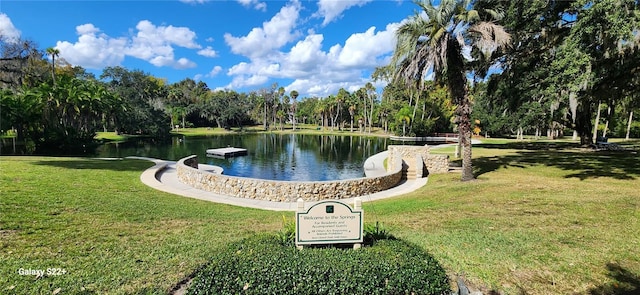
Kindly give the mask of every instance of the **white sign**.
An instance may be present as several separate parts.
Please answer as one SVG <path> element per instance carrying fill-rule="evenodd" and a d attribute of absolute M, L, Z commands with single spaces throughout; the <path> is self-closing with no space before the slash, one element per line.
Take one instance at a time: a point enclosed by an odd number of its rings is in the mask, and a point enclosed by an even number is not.
<path fill-rule="evenodd" d="M 353 209 L 348 205 L 344 203 L 336 201 L 325 201 L 315 204 L 305 211 L 303 202 L 299 200 L 299 207 L 296 216 L 296 245 L 322 244 L 345 243 L 363 243 L 363 213 L 360 207 L 359 200 L 356 201 L 356 205 Z"/>

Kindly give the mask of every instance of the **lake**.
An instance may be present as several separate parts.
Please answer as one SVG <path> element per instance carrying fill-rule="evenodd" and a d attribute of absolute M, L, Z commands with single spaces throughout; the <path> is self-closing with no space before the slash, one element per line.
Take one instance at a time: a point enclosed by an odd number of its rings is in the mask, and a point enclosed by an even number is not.
<path fill-rule="evenodd" d="M 372 155 L 387 150 L 387 146 L 393 143 L 390 139 L 378 137 L 322 135 L 284 134 L 262 134 L 223 135 L 203 137 L 175 137 L 169 142 L 158 143 L 142 140 L 134 140 L 121 143 L 108 143 L 97 148 L 96 157 L 113 157 L 142 156 L 174 161 L 190 155 L 197 155 L 200 163 L 223 167 L 225 175 L 276 180 L 301 181 L 318 181 L 350 179 L 364 176 L 363 162 Z M 205 156 L 208 148 L 236 147 L 248 149 L 248 155 L 222 159 Z"/>

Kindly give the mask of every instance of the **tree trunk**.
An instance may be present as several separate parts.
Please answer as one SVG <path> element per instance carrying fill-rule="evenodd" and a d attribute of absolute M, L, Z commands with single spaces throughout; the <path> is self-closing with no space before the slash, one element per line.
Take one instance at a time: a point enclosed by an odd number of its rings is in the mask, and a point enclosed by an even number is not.
<path fill-rule="evenodd" d="M 593 133 L 592 126 L 593 122 L 591 118 L 592 110 L 592 104 L 589 102 L 584 102 L 579 105 L 579 111 L 577 112 L 576 123 L 576 130 L 580 139 L 580 144 L 584 146 L 592 144 L 593 142 L 592 131 Z"/>
<path fill-rule="evenodd" d="M 350 128 L 350 132 L 353 132 L 353 115 L 351 115 Z"/>
<path fill-rule="evenodd" d="M 462 147 L 462 169 L 461 180 L 466 181 L 473 180 L 474 176 L 472 166 L 472 153 L 471 138 L 472 134 L 471 125 L 471 103 L 468 96 L 467 80 L 464 69 L 464 59 L 460 53 L 461 49 L 458 41 L 453 38 L 448 38 L 447 43 L 448 48 L 446 54 L 448 66 L 446 76 L 452 100 L 456 106 L 455 112 L 459 135 L 459 140 Z"/>
<path fill-rule="evenodd" d="M 265 100 L 263 107 L 263 127 L 265 131 L 266 131 L 268 127 L 267 118 L 267 105 Z"/>
<path fill-rule="evenodd" d="M 413 129 L 413 125 L 415 121 L 415 116 L 416 114 L 419 101 L 420 95 L 418 94 L 416 98 L 416 103 L 415 103 L 411 119 L 410 126 L 410 131 L 414 130 Z"/>
<path fill-rule="evenodd" d="M 370 112 L 369 117 L 370 121 L 369 128 L 369 133 L 371 133 L 372 132 L 373 118 L 374 107 L 373 94 L 370 99 Z"/>
<path fill-rule="evenodd" d="M 462 147 L 462 171 L 461 180 L 466 181 L 473 180 L 474 178 L 472 167 L 472 149 L 471 138 L 472 132 L 471 134 L 470 124 L 467 126 L 461 126 L 464 124 L 461 124 L 460 133 L 459 131 L 460 140 Z"/>
<path fill-rule="evenodd" d="M 607 117 L 604 130 L 603 133 L 603 137 L 607 137 L 607 133 L 609 124 L 611 118 L 611 114 L 612 108 L 609 106 L 607 110 Z"/>
<path fill-rule="evenodd" d="M 593 128 L 593 131 L 592 142 L 597 142 L 597 137 L 598 127 L 600 119 L 601 102 L 599 100 L 598 104 L 597 113 Z"/>
<path fill-rule="evenodd" d="M 517 132 L 516 138 L 517 140 L 521 140 L 525 139 L 523 137 L 523 129 L 522 127 L 518 127 Z"/>
<path fill-rule="evenodd" d="M 367 120 L 367 111 L 368 113 L 367 104 L 367 95 L 369 95 L 365 93 L 365 94 L 363 97 L 364 104 L 363 115 L 363 133 L 366 132 Z"/>
<path fill-rule="evenodd" d="M 630 132 L 631 127 L 633 119 L 633 111 L 630 111 L 630 113 L 628 121 L 626 133 L 625 140 L 629 140 Z"/>
<path fill-rule="evenodd" d="M 56 84 L 55 69 L 55 54 L 52 54 L 52 68 L 51 66 L 52 76 L 53 84 L 54 88 L 58 85 Z"/>
<path fill-rule="evenodd" d="M 572 140 L 575 140 L 574 141 L 578 139 L 578 134 L 576 126 L 577 113 L 578 103 L 576 95 L 574 92 L 570 92 L 569 97 L 569 102 L 572 119 L 573 129 L 573 133 Z"/>

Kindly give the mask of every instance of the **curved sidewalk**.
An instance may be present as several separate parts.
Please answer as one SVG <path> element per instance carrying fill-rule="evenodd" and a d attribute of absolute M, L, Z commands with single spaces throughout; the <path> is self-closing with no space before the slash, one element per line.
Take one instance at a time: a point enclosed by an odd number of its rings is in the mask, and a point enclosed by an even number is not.
<path fill-rule="evenodd" d="M 142 157 L 126 157 L 132 159 L 139 159 L 152 161 L 157 164 L 143 172 L 140 178 L 143 183 L 158 190 L 187 197 L 213 202 L 245 207 L 269 210 L 284 211 L 297 211 L 297 202 L 276 202 L 252 199 L 241 198 L 225 195 L 218 194 L 194 188 L 179 181 L 177 175 L 176 166 L 176 162 Z M 367 195 L 360 197 L 363 202 L 372 201 L 397 196 L 411 192 L 423 186 L 427 183 L 428 177 L 412 180 L 404 180 L 396 186 L 390 189 Z M 372 156 L 365 161 L 364 168 L 366 176 L 378 176 L 386 173 L 383 163 L 389 153 L 385 151 Z M 353 198 L 340 200 L 347 203 L 353 202 Z M 200 164 L 200 169 L 207 169 L 207 165 Z M 307 206 L 314 204 L 321 201 L 315 202 L 306 202 Z"/>

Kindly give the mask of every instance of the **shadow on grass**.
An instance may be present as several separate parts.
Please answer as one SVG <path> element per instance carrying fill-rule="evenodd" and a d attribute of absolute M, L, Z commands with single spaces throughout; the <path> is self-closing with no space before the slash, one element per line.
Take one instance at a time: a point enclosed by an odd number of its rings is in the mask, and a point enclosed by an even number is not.
<path fill-rule="evenodd" d="M 127 159 L 123 160 L 116 159 L 112 160 L 94 159 L 70 159 L 68 160 L 54 160 L 48 161 L 46 160 L 34 162 L 35 165 L 53 166 L 54 167 L 69 169 L 105 170 L 118 171 L 142 171 L 154 165 L 151 161 Z"/>
<path fill-rule="evenodd" d="M 613 263 L 610 263 L 606 265 L 609 272 L 608 276 L 615 281 L 605 285 L 595 287 L 589 291 L 589 294 L 594 295 L 636 295 L 640 294 L 640 274 L 635 274 L 621 266 Z"/>
<path fill-rule="evenodd" d="M 579 145 L 572 143 L 526 142 L 522 143 L 498 144 L 480 144 L 476 146 L 492 149 L 511 149 L 516 150 L 516 154 L 488 157 L 481 157 L 473 160 L 475 177 L 483 174 L 494 171 L 500 168 L 513 167 L 525 168 L 529 166 L 542 165 L 559 168 L 570 172 L 564 178 L 577 178 L 584 180 L 592 178 L 605 177 L 624 180 L 632 180 L 640 177 L 640 156 L 637 151 L 599 151 L 579 150 Z"/>

